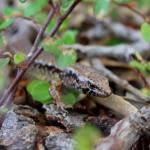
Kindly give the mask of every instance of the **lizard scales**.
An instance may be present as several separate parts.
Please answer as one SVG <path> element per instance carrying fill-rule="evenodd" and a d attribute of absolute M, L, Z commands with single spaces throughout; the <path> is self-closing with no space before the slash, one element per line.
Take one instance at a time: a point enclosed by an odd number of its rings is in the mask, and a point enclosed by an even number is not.
<path fill-rule="evenodd" d="M 70 67 L 66 67 L 65 69 L 61 69 L 54 65 L 50 62 L 46 61 L 46 59 L 43 59 L 44 57 L 41 58 L 36 60 L 32 66 L 29 72 L 32 72 L 29 74 L 36 74 L 34 75 L 38 78 L 41 78 L 36 76 L 40 75 L 41 73 L 44 78 L 44 80 L 49 80 L 47 81 L 53 80 L 53 74 L 57 74 L 59 77 L 64 86 L 74 89 L 88 95 L 104 97 L 109 97 L 107 96 L 111 95 L 111 88 L 110 90 L 108 79 L 102 75 L 97 71 L 94 69 L 90 67 L 79 64 L 78 63 Z"/>

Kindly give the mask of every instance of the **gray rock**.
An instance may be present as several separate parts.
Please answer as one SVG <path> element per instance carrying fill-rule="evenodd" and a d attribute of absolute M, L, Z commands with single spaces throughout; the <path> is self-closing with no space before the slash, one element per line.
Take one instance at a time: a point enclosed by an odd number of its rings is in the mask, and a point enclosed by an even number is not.
<path fill-rule="evenodd" d="M 46 138 L 45 145 L 45 147 L 49 150 L 73 150 L 74 144 L 75 142 L 74 141 L 69 134 L 63 133 L 58 133 L 60 134 L 50 135 Z"/>
<path fill-rule="evenodd" d="M 36 141 L 36 137 L 38 132 L 37 126 L 36 128 L 35 123 L 32 119 L 22 115 L 16 113 L 12 110 L 8 112 L 2 125 L 0 132 L 0 144 L 1 146 L 5 146 L 7 149 L 8 150 L 33 150 L 35 146 Z"/>

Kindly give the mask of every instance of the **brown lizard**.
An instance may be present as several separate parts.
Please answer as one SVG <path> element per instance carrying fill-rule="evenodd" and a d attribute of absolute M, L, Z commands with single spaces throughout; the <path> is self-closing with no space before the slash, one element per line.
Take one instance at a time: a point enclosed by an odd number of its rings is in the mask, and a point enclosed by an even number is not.
<path fill-rule="evenodd" d="M 37 78 L 40 79 L 46 80 L 51 82 L 50 93 L 56 101 L 56 103 L 60 108 L 62 104 L 61 102 L 61 98 L 59 92 L 57 92 L 59 85 L 55 79 L 60 81 L 58 82 L 61 83 L 66 87 L 74 89 L 87 95 L 97 96 L 102 97 L 109 97 L 107 96 L 111 95 L 111 88 L 110 90 L 108 79 L 101 74 L 99 72 L 92 68 L 78 63 L 72 66 L 68 67 L 64 68 L 66 69 L 61 69 L 52 63 L 51 62 L 50 55 L 48 55 L 45 53 L 43 53 L 43 54 L 39 56 L 32 66 L 28 69 L 27 74 L 28 74 Z"/>
<path fill-rule="evenodd" d="M 61 69 L 51 64 L 51 65 L 41 60 L 40 61 L 36 60 L 33 66 L 33 68 L 35 67 L 42 71 L 44 68 L 45 72 L 58 73 L 59 76 L 64 86 L 74 89 L 83 93 L 86 94 L 94 96 L 106 97 L 110 95 L 111 93 L 111 88 L 110 90 L 108 79 L 99 73 L 99 72 L 92 68 L 84 65 L 78 64 L 78 63 L 70 67 L 66 67 L 65 69 Z"/>
<path fill-rule="evenodd" d="M 101 74 L 96 70 L 92 68 L 78 63 L 72 66 L 68 67 L 64 68 L 66 69 L 61 69 L 56 66 L 49 63 L 46 62 L 48 61 L 43 61 L 46 59 L 37 59 L 31 69 L 33 68 L 32 73 L 34 69 L 39 70 L 39 71 L 44 73 L 43 76 L 45 76 L 46 80 L 48 80 L 53 81 L 50 89 L 50 93 L 54 98 L 56 100 L 56 104 L 61 107 L 61 100 L 60 96 L 57 91 L 59 91 L 55 88 L 57 87 L 57 82 L 55 86 L 55 81 L 53 77 L 52 79 L 52 76 L 55 77 L 51 74 L 57 74 L 62 84 L 68 88 L 74 89 L 87 95 L 103 97 L 109 97 L 107 96 L 111 95 L 111 88 L 110 90 L 108 79 Z"/>

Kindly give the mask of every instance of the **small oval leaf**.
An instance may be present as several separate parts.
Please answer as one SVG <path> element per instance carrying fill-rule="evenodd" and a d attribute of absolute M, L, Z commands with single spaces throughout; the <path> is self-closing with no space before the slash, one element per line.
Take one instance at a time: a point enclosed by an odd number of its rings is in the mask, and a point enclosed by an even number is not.
<path fill-rule="evenodd" d="M 76 52 L 72 50 L 67 51 L 63 52 L 61 55 L 60 54 L 57 60 L 56 61 L 56 62 L 58 66 L 58 67 L 63 68 L 65 68 L 72 65 L 76 62 L 77 58 Z"/>
<path fill-rule="evenodd" d="M 6 19 L 4 22 L 3 20 L 1 24 L 0 22 L 0 30 L 3 30 L 10 26 L 13 22 L 13 19 Z"/>
<path fill-rule="evenodd" d="M 95 5 L 94 10 L 95 14 L 100 14 L 98 13 L 102 14 L 102 15 L 107 13 L 109 9 L 110 0 L 95 0 Z"/>
<path fill-rule="evenodd" d="M 26 57 L 27 56 L 23 53 L 19 52 L 14 55 L 14 60 L 15 64 L 19 64 L 25 61 Z"/>
<path fill-rule="evenodd" d="M 141 27 L 141 34 L 142 34 L 144 39 L 148 42 L 150 42 L 150 25 L 146 23 L 143 23 Z"/>
<path fill-rule="evenodd" d="M 38 80 L 33 80 L 33 81 L 29 83 L 27 87 L 27 91 L 30 93 L 34 100 L 35 100 L 44 104 L 47 103 L 49 103 L 52 99 L 51 95 L 49 93 L 49 83 L 48 83 L 44 81 Z"/>
<path fill-rule="evenodd" d="M 61 10 L 64 12 L 68 10 L 68 9 L 74 1 L 75 0 L 63 0 L 59 1 L 61 2 Z"/>

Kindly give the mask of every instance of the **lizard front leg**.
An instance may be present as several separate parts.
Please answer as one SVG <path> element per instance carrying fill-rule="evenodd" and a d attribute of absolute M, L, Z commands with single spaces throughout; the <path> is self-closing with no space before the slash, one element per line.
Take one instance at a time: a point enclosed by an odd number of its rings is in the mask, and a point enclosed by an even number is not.
<path fill-rule="evenodd" d="M 55 105 L 56 103 L 57 108 L 63 110 L 64 112 L 64 103 L 62 101 L 62 82 L 59 80 L 60 81 L 56 80 L 52 80 L 51 82 L 50 80 L 50 85 L 49 92 L 52 97 L 53 97 L 54 101 Z"/>

